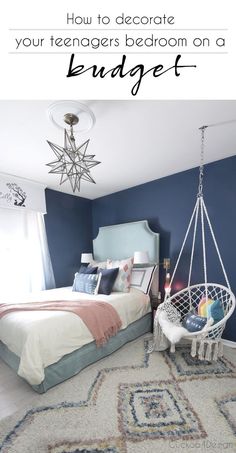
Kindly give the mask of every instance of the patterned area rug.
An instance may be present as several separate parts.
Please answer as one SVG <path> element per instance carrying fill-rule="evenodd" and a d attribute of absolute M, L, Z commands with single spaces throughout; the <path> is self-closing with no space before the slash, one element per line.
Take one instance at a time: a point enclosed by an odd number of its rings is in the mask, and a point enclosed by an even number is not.
<path fill-rule="evenodd" d="M 144 453 L 150 452 L 166 453 L 183 450 L 193 453 L 205 452 L 209 453 L 236 452 L 236 351 L 225 347 L 224 357 L 214 364 L 193 359 L 187 346 L 177 349 L 176 355 L 167 352 L 147 354 L 150 337 L 146 335 L 124 347 L 109 357 L 91 366 L 73 378 L 42 395 L 36 397 L 33 407 L 16 413 L 0 422 L 0 453 Z"/>

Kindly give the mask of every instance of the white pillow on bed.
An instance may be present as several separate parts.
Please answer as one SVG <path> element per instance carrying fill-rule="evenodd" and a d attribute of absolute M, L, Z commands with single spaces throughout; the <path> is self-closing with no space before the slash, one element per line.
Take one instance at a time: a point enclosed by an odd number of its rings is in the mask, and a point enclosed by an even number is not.
<path fill-rule="evenodd" d="M 153 266 L 133 268 L 131 276 L 131 287 L 141 290 L 143 293 L 148 294 L 151 288 L 154 275 L 157 267 L 158 266 L 154 265 Z"/>
<path fill-rule="evenodd" d="M 97 267 L 101 269 L 106 269 L 107 263 L 107 261 L 98 262 L 94 260 L 91 260 L 89 264 L 88 263 L 88 267 Z"/>

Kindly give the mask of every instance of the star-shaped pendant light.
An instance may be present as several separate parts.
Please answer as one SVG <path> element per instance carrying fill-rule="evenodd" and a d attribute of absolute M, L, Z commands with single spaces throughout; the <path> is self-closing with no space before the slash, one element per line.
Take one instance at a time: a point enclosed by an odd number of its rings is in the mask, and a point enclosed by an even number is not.
<path fill-rule="evenodd" d="M 73 126 L 78 123 L 79 119 L 75 114 L 67 113 L 69 114 L 64 115 L 64 122 L 70 126 L 70 134 L 65 128 L 64 133 L 64 148 L 49 141 L 47 141 L 56 156 L 57 160 L 47 164 L 52 169 L 48 173 L 61 174 L 60 185 L 69 180 L 74 193 L 76 190 L 80 191 L 81 180 L 83 180 L 94 183 L 95 182 L 90 173 L 90 169 L 99 164 L 99 161 L 94 160 L 95 155 L 88 155 L 86 154 L 89 142 L 89 139 L 81 145 L 76 146 L 75 139 L 73 133 Z"/>

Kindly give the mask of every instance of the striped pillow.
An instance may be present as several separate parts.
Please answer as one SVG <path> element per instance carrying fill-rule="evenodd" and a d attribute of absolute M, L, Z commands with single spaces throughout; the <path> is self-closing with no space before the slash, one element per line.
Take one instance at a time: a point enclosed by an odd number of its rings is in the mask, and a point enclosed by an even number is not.
<path fill-rule="evenodd" d="M 100 282 L 101 276 L 100 274 L 88 274 L 76 273 L 75 276 L 72 291 L 74 291 L 91 294 L 96 295 L 98 294 L 98 290 Z"/>

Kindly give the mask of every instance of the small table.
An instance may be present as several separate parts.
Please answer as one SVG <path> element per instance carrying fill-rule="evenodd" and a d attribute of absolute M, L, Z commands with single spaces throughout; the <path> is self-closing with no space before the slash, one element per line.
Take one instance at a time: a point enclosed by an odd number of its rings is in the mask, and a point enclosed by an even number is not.
<path fill-rule="evenodd" d="M 150 296 L 150 300 L 152 311 L 152 332 L 153 330 L 153 325 L 156 312 L 157 309 L 161 302 L 162 302 L 160 297 L 158 296 L 152 295 Z"/>

